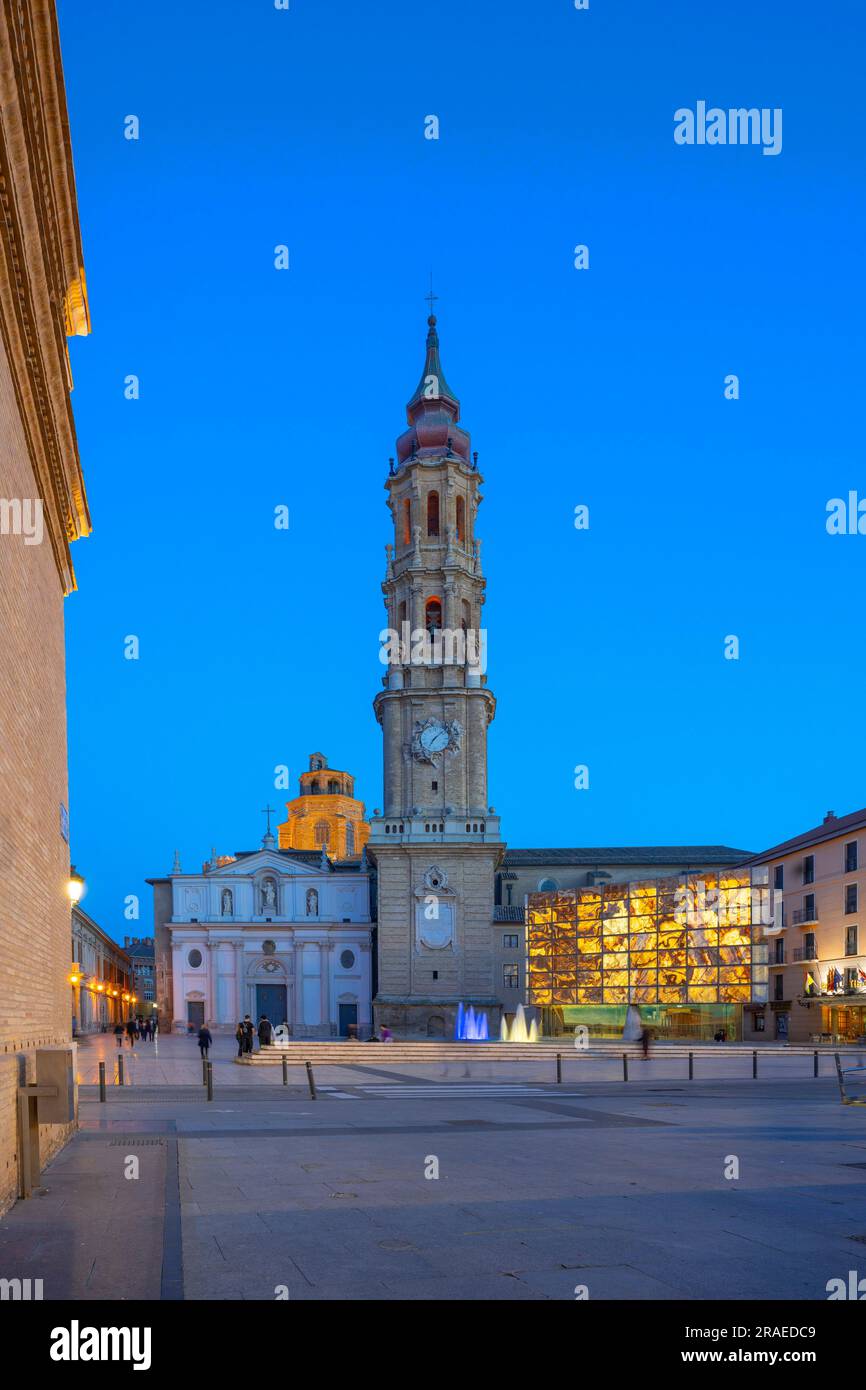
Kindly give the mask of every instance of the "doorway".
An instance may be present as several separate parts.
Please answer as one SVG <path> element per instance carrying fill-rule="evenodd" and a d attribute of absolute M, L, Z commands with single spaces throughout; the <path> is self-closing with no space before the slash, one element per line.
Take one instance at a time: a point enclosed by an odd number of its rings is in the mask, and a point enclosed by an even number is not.
<path fill-rule="evenodd" d="M 287 1010 L 287 990 L 285 985 L 278 985 L 272 984 L 264 985 L 258 984 L 256 988 L 256 1022 L 264 1014 L 275 1028 L 288 1021 Z"/>
<path fill-rule="evenodd" d="M 205 1020 L 205 1010 L 204 1001 L 199 1001 L 187 1000 L 187 1021 L 197 1030 L 204 1026 Z"/>
<path fill-rule="evenodd" d="M 358 1019 L 358 1007 L 357 1003 L 339 1003 L 339 1036 L 344 1037 L 349 1036 L 349 1029 L 352 1024 L 356 1030 Z"/>

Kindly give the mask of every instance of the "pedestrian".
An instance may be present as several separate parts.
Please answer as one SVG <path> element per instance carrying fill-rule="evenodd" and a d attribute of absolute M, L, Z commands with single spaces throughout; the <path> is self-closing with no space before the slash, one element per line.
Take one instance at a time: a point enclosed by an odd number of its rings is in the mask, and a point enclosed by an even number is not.
<path fill-rule="evenodd" d="M 255 1032 L 254 1028 L 250 1015 L 245 1015 L 243 1024 L 244 1034 L 244 1052 L 251 1055 L 253 1051 L 254 1031 Z"/>
<path fill-rule="evenodd" d="M 137 1030 L 137 1025 L 134 1018 L 130 1018 L 127 1023 L 126 1028 L 126 1032 L 130 1043 L 130 1047 L 134 1049 L 135 1041 Z"/>
<path fill-rule="evenodd" d="M 380 1031 L 380 1039 L 382 1043 L 389 1043 L 393 1041 L 393 1036 L 389 1027 L 383 1025 Z"/>
<path fill-rule="evenodd" d="M 124 1028 L 122 1022 L 118 1021 L 114 1028 L 114 1033 L 116 1040 L 117 1047 L 121 1049 L 123 1044 Z"/>
<path fill-rule="evenodd" d="M 648 1027 L 644 1025 L 641 1031 L 640 1040 L 642 1048 L 642 1053 L 644 1060 L 648 1060 L 651 1038 L 651 1034 Z"/>
<path fill-rule="evenodd" d="M 272 1027 L 266 1015 L 263 1014 L 260 1019 L 258 1027 L 258 1037 L 260 1050 L 270 1045 L 272 1038 Z"/>
<path fill-rule="evenodd" d="M 212 1035 L 204 1023 L 198 1031 L 198 1044 L 202 1058 L 207 1060 L 209 1049 L 212 1043 Z"/>
<path fill-rule="evenodd" d="M 245 1050 L 245 1031 L 243 1021 L 239 1021 L 237 1027 L 235 1035 L 238 1047 L 238 1058 L 242 1056 Z"/>

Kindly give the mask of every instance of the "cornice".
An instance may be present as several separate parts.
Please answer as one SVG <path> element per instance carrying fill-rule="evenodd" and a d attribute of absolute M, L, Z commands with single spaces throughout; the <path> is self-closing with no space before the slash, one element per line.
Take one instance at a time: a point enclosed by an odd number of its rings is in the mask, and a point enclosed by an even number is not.
<path fill-rule="evenodd" d="M 90 332 L 69 130 L 54 0 L 2 0 L 0 7 L 0 325 L 37 488 L 43 502 L 47 529 L 64 594 L 76 586 L 69 550 L 70 541 L 89 533 L 91 526 L 69 394 L 73 386 L 65 336 Z"/>

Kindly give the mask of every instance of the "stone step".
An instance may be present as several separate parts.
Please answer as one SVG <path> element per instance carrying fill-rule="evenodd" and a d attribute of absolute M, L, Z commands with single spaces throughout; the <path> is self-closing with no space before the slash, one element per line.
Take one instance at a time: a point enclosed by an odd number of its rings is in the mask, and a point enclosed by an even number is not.
<path fill-rule="evenodd" d="M 369 1065 L 375 1060 L 379 1065 L 402 1063 L 431 1063 L 476 1060 L 532 1060 L 533 1056 L 550 1055 L 551 1049 L 530 1044 L 476 1043 L 465 1044 L 399 1043 L 391 1044 L 359 1043 L 333 1043 L 318 1041 L 302 1042 L 298 1041 L 285 1048 L 269 1048 L 244 1058 L 235 1058 L 239 1065 L 281 1065 L 284 1055 L 290 1065 L 303 1065 L 306 1061 L 322 1064 L 328 1061 Z"/>

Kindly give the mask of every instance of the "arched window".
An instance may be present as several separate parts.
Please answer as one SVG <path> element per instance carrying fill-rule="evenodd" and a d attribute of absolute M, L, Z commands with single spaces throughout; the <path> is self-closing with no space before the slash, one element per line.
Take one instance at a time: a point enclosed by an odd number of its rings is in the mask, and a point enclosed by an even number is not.
<path fill-rule="evenodd" d="M 403 543 L 407 545 L 411 543 L 412 536 L 411 523 L 411 501 L 408 497 L 403 500 Z"/>
<path fill-rule="evenodd" d="M 431 633 L 442 628 L 442 609 L 440 600 L 436 597 L 430 597 L 425 604 L 425 626 L 428 633 Z"/>
<path fill-rule="evenodd" d="M 327 846 L 330 842 L 330 827 L 327 821 L 320 821 L 315 824 L 314 831 L 314 839 L 316 846 Z"/>
<path fill-rule="evenodd" d="M 458 496 L 456 500 L 456 526 L 457 540 L 462 543 L 465 538 L 465 501 L 462 496 Z"/>
<path fill-rule="evenodd" d="M 328 794 L 338 794 L 340 789 L 338 781 L 335 778 L 328 781 Z"/>
<path fill-rule="evenodd" d="M 320 789 L 318 780 L 313 780 L 310 784 L 309 790 L 312 795 L 318 794 Z"/>
<path fill-rule="evenodd" d="M 403 623 L 407 621 L 407 604 L 405 600 L 399 603 L 398 610 L 398 623 L 402 626 Z"/>
<path fill-rule="evenodd" d="M 427 500 L 427 533 L 428 537 L 438 537 L 440 533 L 439 528 L 439 495 L 437 491 L 433 490 L 428 493 Z"/>
<path fill-rule="evenodd" d="M 558 887 L 556 880 L 548 878 L 540 880 L 538 887 L 538 892 L 556 892 Z"/>
<path fill-rule="evenodd" d="M 346 855 L 350 856 L 354 854 L 354 825 L 350 822 L 346 822 Z"/>

